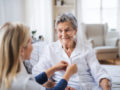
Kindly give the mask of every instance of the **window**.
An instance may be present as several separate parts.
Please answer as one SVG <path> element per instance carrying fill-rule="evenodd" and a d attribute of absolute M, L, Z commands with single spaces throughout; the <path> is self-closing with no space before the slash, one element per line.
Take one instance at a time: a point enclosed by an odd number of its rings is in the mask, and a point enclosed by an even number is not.
<path fill-rule="evenodd" d="M 109 28 L 109 30 L 116 30 L 117 28 L 117 6 L 118 8 L 117 4 L 117 0 L 82 0 L 82 12 L 83 22 L 86 23 L 90 23 L 88 24 L 95 23 L 107 23 Z"/>

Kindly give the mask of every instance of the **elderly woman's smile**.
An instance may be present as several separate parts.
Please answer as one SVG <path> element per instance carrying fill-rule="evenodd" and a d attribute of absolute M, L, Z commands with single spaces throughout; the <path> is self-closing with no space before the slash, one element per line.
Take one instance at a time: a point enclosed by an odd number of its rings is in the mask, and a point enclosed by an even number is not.
<path fill-rule="evenodd" d="M 74 41 L 74 36 L 75 36 L 77 31 L 76 30 L 72 28 L 71 23 L 69 21 L 65 21 L 67 22 L 59 23 L 57 26 L 57 34 L 58 38 L 62 44 L 75 44 L 73 43 Z"/>

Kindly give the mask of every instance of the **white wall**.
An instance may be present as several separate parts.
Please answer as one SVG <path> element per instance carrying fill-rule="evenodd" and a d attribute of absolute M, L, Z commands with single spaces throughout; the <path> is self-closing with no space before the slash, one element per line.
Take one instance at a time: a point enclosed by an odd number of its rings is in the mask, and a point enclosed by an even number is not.
<path fill-rule="evenodd" d="M 80 25 L 82 21 L 82 6 L 81 8 L 82 5 L 81 4 L 82 0 L 77 0 L 77 13 L 78 25 Z"/>
<path fill-rule="evenodd" d="M 25 3 L 25 21 L 27 25 L 31 27 L 31 30 L 37 30 L 37 36 L 41 35 L 43 36 L 45 41 L 49 42 L 53 41 L 53 36 L 52 21 L 52 4 L 51 0 L 26 0 Z"/>
<path fill-rule="evenodd" d="M 21 22 L 27 24 L 29 27 L 30 25 L 31 30 L 37 30 L 37 36 L 42 35 L 43 35 L 43 36 L 45 40 L 45 41 L 49 42 L 53 41 L 53 29 L 52 24 L 53 26 L 52 21 L 52 4 L 51 0 L 0 0 L 0 25 L 1 25 L 8 21 L 13 22 Z"/>
<path fill-rule="evenodd" d="M 21 0 L 0 0 L 0 25 L 1 25 L 8 21 L 15 22 L 15 21 L 24 22 L 24 15 L 23 11 L 24 13 L 23 8 L 23 1 Z"/>
<path fill-rule="evenodd" d="M 52 11 L 53 13 L 52 9 L 53 11 L 52 4 L 51 0 L 43 0 L 45 1 L 44 4 L 45 12 L 44 13 L 45 23 L 44 21 L 45 33 L 45 37 L 46 35 L 45 40 L 49 42 L 55 41 L 54 40 L 54 34 L 53 23 L 52 19 L 53 21 L 53 15 Z"/>
<path fill-rule="evenodd" d="M 4 14 L 4 9 L 3 4 L 4 6 L 3 1 L 4 0 L 0 0 L 0 26 L 3 24 L 5 19 Z"/>
<path fill-rule="evenodd" d="M 120 30 L 120 0 L 118 0 L 118 11 L 117 16 L 118 14 L 117 19 L 118 27 L 117 25 L 119 32 Z"/>

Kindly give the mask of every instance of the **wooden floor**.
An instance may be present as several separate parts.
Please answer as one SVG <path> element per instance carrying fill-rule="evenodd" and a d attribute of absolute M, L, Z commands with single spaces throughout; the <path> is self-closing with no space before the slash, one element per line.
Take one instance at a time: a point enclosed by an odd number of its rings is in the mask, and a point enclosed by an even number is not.
<path fill-rule="evenodd" d="M 102 64 L 111 65 L 120 65 L 120 59 L 115 59 L 117 60 L 106 60 L 98 61 Z"/>

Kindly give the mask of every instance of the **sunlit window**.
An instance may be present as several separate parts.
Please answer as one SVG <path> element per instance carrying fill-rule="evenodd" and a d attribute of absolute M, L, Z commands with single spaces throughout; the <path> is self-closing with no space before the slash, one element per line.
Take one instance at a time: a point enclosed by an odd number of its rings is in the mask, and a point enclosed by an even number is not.
<path fill-rule="evenodd" d="M 107 23 L 109 28 L 109 30 L 116 30 L 117 28 L 117 0 L 82 0 L 82 10 L 83 22 L 86 23 L 90 24 L 93 23 Z"/>

